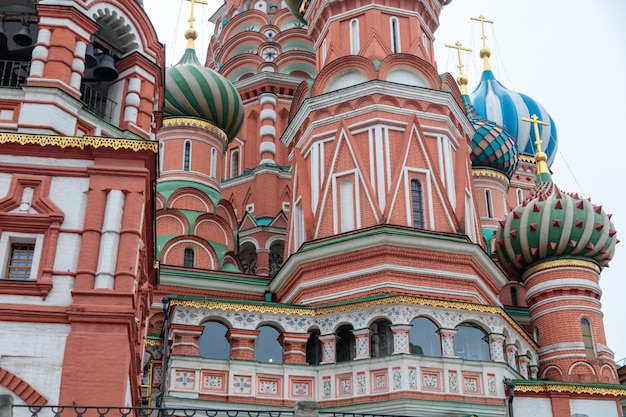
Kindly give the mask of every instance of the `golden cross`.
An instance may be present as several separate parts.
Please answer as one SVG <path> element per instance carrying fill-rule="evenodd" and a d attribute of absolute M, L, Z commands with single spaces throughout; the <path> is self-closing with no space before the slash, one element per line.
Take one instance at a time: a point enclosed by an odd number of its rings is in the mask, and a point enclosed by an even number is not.
<path fill-rule="evenodd" d="M 194 16 L 194 7 L 195 3 L 206 5 L 208 4 L 208 0 L 186 0 L 191 2 L 190 18 L 188 20 L 190 24 L 190 28 L 193 28 L 193 22 L 196 20 Z"/>
<path fill-rule="evenodd" d="M 486 20 L 484 16 L 481 14 L 478 18 L 470 17 L 471 20 L 475 21 L 479 21 L 481 24 L 481 32 L 482 34 L 481 39 L 483 43 L 483 48 L 487 47 L 486 46 L 486 41 L 485 28 L 484 23 L 489 23 L 493 24 L 495 22 L 491 20 Z"/>
<path fill-rule="evenodd" d="M 462 77 L 463 73 L 463 70 L 464 66 L 462 62 L 462 58 L 461 51 L 465 51 L 472 52 L 472 49 L 462 47 L 461 41 L 457 41 L 454 45 L 446 44 L 445 45 L 445 46 L 450 48 L 457 49 L 458 55 L 459 65 L 456 67 L 460 69 L 460 74 Z"/>
<path fill-rule="evenodd" d="M 543 152 L 541 147 L 542 143 L 540 136 L 538 126 L 539 124 L 547 126 L 549 125 L 549 123 L 539 120 L 538 115 L 534 114 L 529 118 L 522 118 L 521 120 L 528 122 L 533 123 L 534 127 L 534 132 L 536 137 L 535 144 L 537 148 L 537 153 Z"/>

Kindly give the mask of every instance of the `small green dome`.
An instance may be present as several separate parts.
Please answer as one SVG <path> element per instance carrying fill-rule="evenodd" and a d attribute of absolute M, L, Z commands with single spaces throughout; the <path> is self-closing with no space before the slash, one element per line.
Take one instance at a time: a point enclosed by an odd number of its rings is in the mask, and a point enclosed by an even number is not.
<path fill-rule="evenodd" d="M 232 83 L 215 71 L 201 65 L 198 60 L 194 49 L 188 48 L 179 62 L 166 70 L 165 91 L 165 105 L 164 112 L 165 116 L 186 117 L 197 117 L 211 122 L 223 130 L 229 139 L 233 139 L 242 126 L 244 118 L 244 112 L 242 99 Z"/>
<path fill-rule="evenodd" d="M 471 159 L 473 167 L 482 167 L 494 169 L 503 173 L 510 178 L 513 173 L 516 169 L 519 161 L 517 146 L 512 136 L 501 126 L 492 121 L 487 120 L 478 115 L 468 95 L 464 94 L 463 99 L 466 113 L 476 132 L 472 138 Z"/>
<path fill-rule="evenodd" d="M 562 192 L 551 182 L 539 182 L 533 195 L 522 204 L 511 212 L 501 221 L 496 237 L 496 253 L 501 266 L 514 276 L 520 276 L 527 267 L 537 262 L 558 258 L 576 258 L 594 261 L 601 267 L 607 266 L 614 253 L 617 241 L 616 232 L 610 218 L 599 205 L 594 205 L 588 200 Z"/>

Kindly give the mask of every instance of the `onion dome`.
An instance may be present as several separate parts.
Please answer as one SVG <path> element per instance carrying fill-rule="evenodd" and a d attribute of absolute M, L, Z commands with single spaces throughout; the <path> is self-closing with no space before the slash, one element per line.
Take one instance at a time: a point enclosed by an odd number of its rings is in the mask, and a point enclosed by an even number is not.
<path fill-rule="evenodd" d="M 583 199 L 576 195 L 562 192 L 553 183 L 546 163 L 547 157 L 540 149 L 535 156 L 538 173 L 536 186 L 531 196 L 511 212 L 501 221 L 496 236 L 496 252 L 500 265 L 513 276 L 520 276 L 527 267 L 538 262 L 562 258 L 576 258 L 595 262 L 601 267 L 607 266 L 614 253 L 617 241 L 615 229 L 609 217 L 599 205 L 594 205 L 587 199 Z"/>
<path fill-rule="evenodd" d="M 466 113 L 476 132 L 472 138 L 472 150 L 470 155 L 473 167 L 477 167 L 490 168 L 501 172 L 510 177 L 517 167 L 519 161 L 518 154 L 518 150 L 515 141 L 507 131 L 501 126 L 492 121 L 486 120 L 478 115 L 467 94 L 463 94 L 463 99 Z"/>
<path fill-rule="evenodd" d="M 549 121 L 549 126 L 540 126 L 540 134 L 547 156 L 547 165 L 551 165 L 556 155 L 557 145 L 557 134 L 554 122 L 542 105 L 533 99 L 523 94 L 512 91 L 503 86 L 495 77 L 491 69 L 485 69 L 482 74 L 480 82 L 471 94 L 471 101 L 480 116 L 504 127 L 513 137 L 521 154 L 532 156 L 536 151 L 531 134 L 531 125 L 520 120 L 535 114 L 542 120 Z M 483 59 L 489 58 L 487 54 Z M 483 56 L 483 50 L 480 55 Z"/>
<path fill-rule="evenodd" d="M 215 71 L 201 65 L 193 47 L 193 41 L 197 35 L 195 29 L 190 28 L 184 33 L 188 41 L 188 46 L 179 62 L 166 70 L 165 91 L 165 103 L 164 112 L 165 116 L 186 117 L 197 117 L 209 121 L 223 130 L 229 139 L 233 138 L 241 128 L 244 118 L 243 102 L 233 84 Z"/>

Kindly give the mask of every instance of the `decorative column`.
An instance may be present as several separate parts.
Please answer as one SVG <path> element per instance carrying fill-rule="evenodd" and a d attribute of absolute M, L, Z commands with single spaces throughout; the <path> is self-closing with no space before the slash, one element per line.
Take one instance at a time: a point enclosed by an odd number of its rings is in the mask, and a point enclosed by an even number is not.
<path fill-rule="evenodd" d="M 262 93 L 259 97 L 261 108 L 262 108 L 259 119 L 262 124 L 260 128 L 259 135 L 262 141 L 259 150 L 261 159 L 259 164 L 270 164 L 275 165 L 276 146 L 274 142 L 276 135 L 276 130 L 275 126 L 276 118 L 276 113 L 275 109 L 277 102 L 277 97 L 272 93 Z"/>
<path fill-rule="evenodd" d="M 411 325 L 392 325 L 391 327 L 393 334 L 393 343 L 394 349 L 393 354 L 410 353 L 410 345 L 409 341 L 410 337 L 409 332 L 412 327 Z"/>
<path fill-rule="evenodd" d="M 446 329 L 442 328 L 438 330 L 441 337 L 442 351 L 442 357 L 455 357 L 454 348 L 454 336 L 458 330 L 454 329 Z"/>
<path fill-rule="evenodd" d="M 196 325 L 194 326 L 190 325 L 172 324 L 170 329 L 170 340 L 172 341 L 170 353 L 173 355 L 199 356 L 199 340 L 205 327 L 201 325 Z"/>
<path fill-rule="evenodd" d="M 322 344 L 322 359 L 321 364 L 327 364 L 336 362 L 336 334 L 329 334 L 327 335 L 320 335 L 319 339 Z"/>
<path fill-rule="evenodd" d="M 107 195 L 105 190 L 91 188 L 88 193 L 82 237 L 80 251 L 81 255 L 78 263 L 77 274 L 75 282 L 74 293 L 92 290 L 94 286 L 95 274 L 97 267 L 101 233 L 103 222 Z"/>
<path fill-rule="evenodd" d="M 123 118 L 125 122 L 136 124 L 140 103 L 140 98 L 142 79 L 135 77 L 128 79 L 128 86 L 127 91 L 124 102 L 124 114 Z"/>
<path fill-rule="evenodd" d="M 352 331 L 355 337 L 356 353 L 355 360 L 362 359 L 370 358 L 370 329 L 368 328 L 353 330 Z"/>
<path fill-rule="evenodd" d="M 306 364 L 306 348 L 307 342 L 310 336 L 308 333 L 290 333 L 284 332 L 280 335 L 279 340 L 283 347 L 283 363 Z"/>
<path fill-rule="evenodd" d="M 263 248 L 257 248 L 257 268 L 256 272 L 258 275 L 269 276 L 269 249 Z"/>
<path fill-rule="evenodd" d="M 507 344 L 506 351 L 507 362 L 509 366 L 516 370 L 518 370 L 517 361 L 517 346 L 514 344 Z"/>
<path fill-rule="evenodd" d="M 46 5 L 38 4 L 37 9 L 39 32 L 37 42 L 33 56 L 34 64 L 27 82 L 28 86 L 54 86 L 68 93 L 76 98 L 80 98 L 80 83 L 84 74 L 85 64 L 85 50 L 92 34 L 98 30 L 98 25 L 87 16 L 70 6 Z"/>
<path fill-rule="evenodd" d="M 536 365 L 530 365 L 529 367 L 530 379 L 537 379 L 538 375 L 539 367 Z"/>
<path fill-rule="evenodd" d="M 99 289 L 104 288 L 112 290 L 114 287 L 114 277 L 118 254 L 120 234 L 122 223 L 122 216 L 124 212 L 124 203 L 125 197 L 123 192 L 119 190 L 110 190 L 107 195 L 106 206 L 100 239 L 100 250 L 98 256 L 98 261 L 94 289 Z"/>
<path fill-rule="evenodd" d="M 257 335 L 258 336 L 259 332 L 255 330 L 236 329 L 232 328 L 227 331 L 226 336 L 230 343 L 230 360 L 254 360 L 254 346 Z"/>
<path fill-rule="evenodd" d="M 497 362 L 502 362 L 502 363 L 506 362 L 504 351 L 504 347 L 505 339 L 504 335 L 495 333 L 491 333 L 489 336 L 489 343 L 491 360 Z"/>
<path fill-rule="evenodd" d="M 528 365 L 529 361 L 528 356 L 524 355 L 520 355 L 517 359 L 520 373 L 525 379 L 529 379 Z"/>
<path fill-rule="evenodd" d="M 144 244 L 142 240 L 142 224 L 141 219 L 143 219 L 145 203 L 143 194 L 139 192 L 126 192 L 123 206 L 123 215 L 121 221 L 121 227 L 119 235 L 119 247 L 115 275 L 115 279 L 114 290 L 129 293 L 133 292 L 138 281 L 137 272 L 137 258 Z"/>

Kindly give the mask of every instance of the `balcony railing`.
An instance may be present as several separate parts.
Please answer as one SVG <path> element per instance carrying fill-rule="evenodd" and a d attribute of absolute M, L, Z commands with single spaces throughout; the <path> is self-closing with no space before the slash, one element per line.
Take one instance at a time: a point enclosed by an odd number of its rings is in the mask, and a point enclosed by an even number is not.
<path fill-rule="evenodd" d="M 31 62 L 0 60 L 0 87 L 19 87 L 25 84 L 30 71 Z"/>
<path fill-rule="evenodd" d="M 113 114 L 118 103 L 108 98 L 105 94 L 98 90 L 87 84 L 81 84 L 81 99 L 83 103 L 85 103 L 87 109 L 99 117 L 109 122 L 111 122 Z"/>
<path fill-rule="evenodd" d="M 12 405 L 13 417 L 27 416 L 32 417 L 299 417 L 299 413 L 295 413 L 291 410 L 271 410 L 257 409 L 253 410 L 193 408 L 159 408 L 137 407 L 89 406 Z M 402 417 L 395 415 L 351 413 L 324 411 L 319 410 L 318 414 L 322 417 Z"/>

